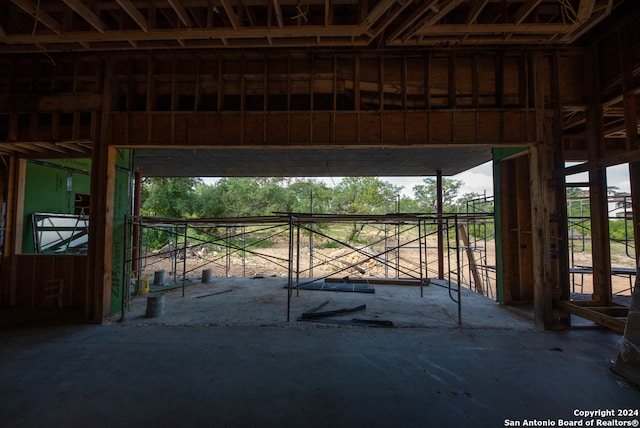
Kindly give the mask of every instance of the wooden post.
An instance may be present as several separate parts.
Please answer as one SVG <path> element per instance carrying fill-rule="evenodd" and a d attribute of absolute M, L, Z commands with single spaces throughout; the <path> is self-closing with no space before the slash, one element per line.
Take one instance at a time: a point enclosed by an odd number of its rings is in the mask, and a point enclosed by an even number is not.
<path fill-rule="evenodd" d="M 551 329 L 565 328 L 568 324 L 568 316 L 562 312 L 554 313 L 553 302 L 561 296 L 563 288 L 568 287 L 568 268 L 562 264 L 568 263 L 568 251 L 561 248 L 565 243 L 559 230 L 566 229 L 564 194 L 564 180 L 554 173 L 563 163 L 561 137 L 561 112 L 557 79 L 559 79 L 556 58 L 552 59 L 550 77 L 556 104 L 555 109 L 551 110 L 549 120 L 545 109 L 543 88 L 544 78 L 544 67 L 542 54 L 536 52 L 532 58 L 538 128 L 536 133 L 542 141 L 531 148 L 530 172 L 532 185 L 531 190 L 531 206 L 533 269 L 534 313 L 536 326 Z"/>
<path fill-rule="evenodd" d="M 111 302 L 112 270 L 112 245 L 115 175 L 116 149 L 109 146 L 107 137 L 110 130 L 111 90 L 112 63 L 107 61 L 104 65 L 103 102 L 99 129 L 92 153 L 91 196 L 88 255 L 87 282 L 86 319 L 91 322 L 100 323 L 110 314 Z"/>
<path fill-rule="evenodd" d="M 591 226 L 593 277 L 593 300 L 599 301 L 604 305 L 608 305 L 612 299 L 611 264 L 608 217 L 606 167 L 597 167 L 589 171 Z M 604 136 L 603 113 L 600 101 L 600 88 L 598 71 L 598 54 L 595 47 L 591 54 L 591 67 L 587 67 L 587 84 L 589 88 L 589 102 L 586 120 L 588 161 L 595 162 L 604 155 Z"/>

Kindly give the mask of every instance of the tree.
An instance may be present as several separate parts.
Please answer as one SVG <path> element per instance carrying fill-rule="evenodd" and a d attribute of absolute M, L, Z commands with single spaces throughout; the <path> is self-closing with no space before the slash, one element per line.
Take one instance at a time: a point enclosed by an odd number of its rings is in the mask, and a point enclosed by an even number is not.
<path fill-rule="evenodd" d="M 335 205 L 336 211 L 348 214 L 381 214 L 386 212 L 395 211 L 395 201 L 402 188 L 383 181 L 375 177 L 345 177 L 334 189 L 334 194 L 333 198 Z"/>
<path fill-rule="evenodd" d="M 201 181 L 200 179 L 191 177 L 157 177 L 145 179 L 141 194 L 142 198 L 142 202 L 141 211 L 143 215 L 160 217 L 181 218 L 191 217 L 195 214 L 196 202 L 196 195 L 195 191 L 196 187 Z"/>
<path fill-rule="evenodd" d="M 415 199 L 420 210 L 423 210 L 428 213 L 435 213 L 437 210 L 437 179 L 430 177 L 423 179 L 423 184 L 414 186 L 413 191 Z M 448 213 L 455 211 L 455 201 L 463 181 L 447 178 L 442 178 L 442 190 L 443 212 Z"/>

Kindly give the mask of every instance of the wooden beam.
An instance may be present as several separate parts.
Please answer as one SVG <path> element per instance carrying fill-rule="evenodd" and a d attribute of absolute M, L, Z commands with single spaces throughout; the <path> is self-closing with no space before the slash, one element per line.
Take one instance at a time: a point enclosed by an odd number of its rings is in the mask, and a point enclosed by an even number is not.
<path fill-rule="evenodd" d="M 230 4 L 229 0 L 221 0 L 221 2 L 229 20 L 231 22 L 233 29 L 237 30 L 240 26 L 240 24 L 237 16 L 231 4 Z"/>
<path fill-rule="evenodd" d="M 378 2 L 374 8 L 369 13 L 360 24 L 363 33 L 366 33 L 384 14 L 388 11 L 391 6 L 395 4 L 397 0 L 383 0 Z M 406 3 L 412 3 L 407 1 Z"/>
<path fill-rule="evenodd" d="M 243 28 L 241 32 L 230 28 L 223 28 L 203 29 L 199 28 L 181 29 L 163 29 L 151 28 L 147 33 L 136 30 L 111 30 L 101 34 L 93 32 L 79 32 L 67 33 L 56 36 L 37 34 L 33 37 L 29 34 L 12 34 L 5 37 L 3 41 L 9 44 L 26 44 L 31 45 L 38 43 L 45 45 L 49 43 L 57 44 L 63 43 L 100 42 L 110 41 L 115 42 L 144 41 L 189 40 L 232 39 L 263 39 L 269 36 L 275 38 L 308 38 L 322 36 L 338 38 L 343 37 L 356 38 L 355 45 L 360 45 L 361 32 L 359 27 L 354 25 L 336 26 L 327 28 L 323 26 L 306 25 L 302 26 L 289 26 L 282 28 Z M 350 39 L 349 44 L 355 44 Z"/>
<path fill-rule="evenodd" d="M 133 3 L 131 0 L 116 0 L 117 4 L 132 18 L 143 31 L 148 32 L 149 30 L 149 25 L 147 20 Z"/>
<path fill-rule="evenodd" d="M 585 21 L 592 16 L 596 2 L 596 0 L 581 0 L 577 13 L 577 20 L 581 23 Z"/>
<path fill-rule="evenodd" d="M 92 156 L 91 187 L 92 200 L 90 206 L 89 244 L 87 258 L 87 283 L 85 313 L 87 321 L 101 323 L 110 315 L 111 307 L 112 270 L 113 260 L 113 214 L 114 206 L 116 149 L 109 146 L 108 142 L 111 131 L 111 97 L 104 97 L 99 128 Z M 113 63 L 109 61 L 105 64 L 102 93 L 111 93 L 113 70 Z"/>
<path fill-rule="evenodd" d="M 446 6 L 441 8 L 438 12 L 427 21 L 425 22 L 424 27 L 429 27 L 434 25 L 437 23 L 464 1 L 465 0 L 450 0 L 446 5 Z"/>
<path fill-rule="evenodd" d="M 472 35 L 490 35 L 510 33 L 525 35 L 564 35 L 577 27 L 574 25 L 567 25 L 560 23 L 530 23 L 522 24 L 504 23 L 506 24 L 497 23 L 495 24 L 475 24 L 471 25 L 461 24 L 447 24 L 433 25 L 429 26 L 425 25 L 417 29 L 415 35 L 431 35 L 435 36 L 452 35 L 461 35 L 465 34 Z"/>
<path fill-rule="evenodd" d="M 557 303 L 558 308 L 583 318 L 594 322 L 600 325 L 608 328 L 618 333 L 623 334 L 624 332 L 626 321 L 591 309 L 587 307 L 583 307 L 568 301 L 561 301 Z"/>
<path fill-rule="evenodd" d="M 437 0 L 431 0 L 426 2 L 421 5 L 408 17 L 399 25 L 395 28 L 393 32 L 387 37 L 387 41 L 393 41 L 404 33 L 408 28 L 416 23 L 420 19 L 429 11 L 430 11 L 432 6 L 437 3 Z"/>
<path fill-rule="evenodd" d="M 283 17 L 281 7 L 279 1 L 280 0 L 273 0 L 273 7 L 279 27 L 283 29 Z"/>
<path fill-rule="evenodd" d="M 514 24 L 521 24 L 534 9 L 540 4 L 542 0 L 527 0 L 516 12 L 514 16 Z"/>
<path fill-rule="evenodd" d="M 35 5 L 29 0 L 11 0 L 14 4 L 23 10 L 28 14 L 32 16 L 38 21 L 42 23 L 50 29 L 57 34 L 62 34 L 62 26 L 60 22 L 44 11 L 39 8 Z"/>
<path fill-rule="evenodd" d="M 627 28 L 618 29 L 618 48 L 620 61 L 621 79 L 623 96 L 624 118 L 627 150 L 637 149 L 640 145 L 640 141 L 638 131 L 638 112 L 637 97 L 634 90 L 633 55 L 634 56 L 632 33 L 630 26 L 625 27 Z"/>
<path fill-rule="evenodd" d="M 190 18 L 186 10 L 180 1 L 181 0 L 167 0 L 169 4 L 175 12 L 178 17 L 184 26 L 188 28 L 192 26 Z"/>
<path fill-rule="evenodd" d="M 470 25 L 474 23 L 479 15 L 485 7 L 489 2 L 489 0 L 476 0 L 474 3 L 473 7 L 470 11 L 467 17 L 466 22 L 467 25 Z"/>
<path fill-rule="evenodd" d="M 609 232 L 606 168 L 598 168 L 589 171 L 591 235 L 592 239 L 593 291 L 593 300 L 600 300 L 607 306 L 612 300 L 610 239 Z M 604 132 L 602 108 L 600 104 L 601 95 L 598 56 L 597 48 L 594 48 L 590 57 L 592 65 L 585 70 L 588 86 L 589 106 L 587 112 L 587 149 L 589 160 L 594 161 L 601 158 L 605 154 L 604 139 Z"/>
<path fill-rule="evenodd" d="M 105 26 L 98 16 L 96 15 L 86 6 L 79 0 L 63 0 L 65 4 L 66 4 L 90 24 L 97 30 L 101 33 L 105 33 Z"/>

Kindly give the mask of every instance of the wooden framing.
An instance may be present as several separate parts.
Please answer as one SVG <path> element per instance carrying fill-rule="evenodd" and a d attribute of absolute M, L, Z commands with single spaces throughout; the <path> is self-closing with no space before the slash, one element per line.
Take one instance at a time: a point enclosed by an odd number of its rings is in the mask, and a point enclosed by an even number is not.
<path fill-rule="evenodd" d="M 436 2 L 381 1 L 375 4 L 354 0 L 308 2 L 314 13 L 303 17 L 291 0 L 222 1 L 213 11 L 210 2 L 151 1 L 143 5 L 125 0 L 100 2 L 67 0 L 55 7 L 47 1 L 36 16 L 33 2 L 12 0 L 7 8 L 16 22 L 6 22 L 0 39 L 0 154 L 10 160 L 10 217 L 13 251 L 6 252 L 11 302 L 16 303 L 18 229 L 20 225 L 20 164 L 25 158 L 91 156 L 93 161 L 91 221 L 91 244 L 87 261 L 86 318 L 98 323 L 108 315 L 111 281 L 111 241 L 115 155 L 116 148 L 332 148 L 527 147 L 529 154 L 504 161 L 502 185 L 508 198 L 514 198 L 503 216 L 508 233 L 517 228 L 518 235 L 505 243 L 513 253 L 504 259 L 510 265 L 507 301 L 535 301 L 536 324 L 548 328 L 565 327 L 568 295 L 563 175 L 580 170 L 589 172 L 594 230 L 594 299 L 606 307 L 611 300 L 610 263 L 606 222 L 606 167 L 614 163 L 630 162 L 633 195 L 640 195 L 640 150 L 638 146 L 638 99 L 640 91 L 639 37 L 632 17 L 623 25 L 601 30 L 589 48 L 564 46 L 606 17 L 620 0 L 578 1 L 579 22 L 564 24 L 546 11 L 558 4 L 547 0 L 504 2 L 460 0 L 439 8 Z M 587 161 L 571 169 L 562 168 L 565 160 Z M 262 46 L 288 46 L 292 49 L 260 50 Z M 543 41 L 546 47 L 521 47 Z M 415 46 L 444 46 L 424 50 Z M 79 52 L 100 50 L 100 55 Z M 394 45 L 398 50 L 377 48 Z"/>

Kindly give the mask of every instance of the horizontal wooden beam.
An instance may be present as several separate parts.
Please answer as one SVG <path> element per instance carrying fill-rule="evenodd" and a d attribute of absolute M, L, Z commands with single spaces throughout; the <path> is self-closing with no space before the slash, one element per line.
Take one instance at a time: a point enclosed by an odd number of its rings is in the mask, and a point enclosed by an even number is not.
<path fill-rule="evenodd" d="M 77 111 L 89 111 L 99 109 L 102 103 L 102 96 L 98 94 L 77 93 L 75 94 L 62 94 L 50 96 L 6 95 L 0 96 L 0 112 L 22 112 L 26 113 L 31 112 Z"/>
<path fill-rule="evenodd" d="M 204 148 L 262 147 L 317 148 L 355 147 L 428 147 L 470 146 L 477 147 L 512 146 L 528 146 L 536 143 L 539 137 L 535 133 L 536 112 L 525 110 L 473 110 L 465 111 L 451 109 L 428 112 L 386 112 L 322 111 L 268 112 L 115 112 L 111 114 L 111 129 L 109 143 L 125 148 L 148 147 L 153 146 L 169 148 L 199 147 Z"/>

